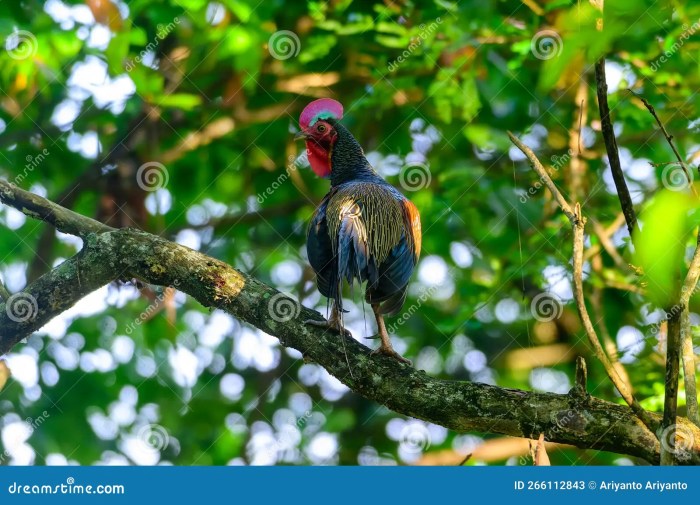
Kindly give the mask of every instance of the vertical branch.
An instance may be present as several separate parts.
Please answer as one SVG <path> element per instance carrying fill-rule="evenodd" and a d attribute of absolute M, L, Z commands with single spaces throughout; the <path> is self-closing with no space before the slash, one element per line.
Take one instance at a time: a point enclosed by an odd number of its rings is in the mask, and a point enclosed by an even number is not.
<path fill-rule="evenodd" d="M 664 439 L 675 441 L 676 437 L 677 409 L 677 400 L 680 365 L 681 319 L 681 311 L 671 311 L 668 323 L 666 366 L 665 385 L 664 412 L 660 430 L 664 435 Z M 665 447 L 666 444 L 661 444 L 661 465 L 672 465 L 676 464 L 674 452 Z M 668 434 L 665 430 L 669 430 Z"/>
<path fill-rule="evenodd" d="M 604 140 L 613 178 L 620 203 L 625 219 L 631 237 L 636 226 L 636 215 L 630 194 L 626 184 L 621 166 L 616 139 L 611 119 L 607 96 L 607 86 L 605 70 L 605 59 L 602 58 L 595 63 L 595 71 L 597 87 L 597 93 L 601 124 L 601 128 Z"/>
<path fill-rule="evenodd" d="M 571 198 L 575 201 L 579 201 L 584 191 L 584 176 L 586 168 L 586 163 L 581 159 L 582 143 L 582 128 L 587 122 L 587 95 L 588 87 L 584 76 L 582 76 L 575 96 L 576 104 L 574 121 L 569 131 L 569 153 L 571 158 L 569 163 L 570 171 L 570 192 Z"/>
<path fill-rule="evenodd" d="M 619 350 L 612 338 L 606 327 L 603 306 L 603 289 L 599 287 L 595 287 L 591 296 L 591 303 L 596 320 L 601 321 L 599 328 L 606 354 L 609 358 L 613 367 L 621 380 L 630 391 L 632 391 L 632 385 L 624 365 L 619 361 Z M 601 256 L 595 256 L 594 261 L 599 260 Z"/>
<path fill-rule="evenodd" d="M 696 369 L 695 354 L 692 339 L 689 316 L 689 304 L 690 298 L 697 288 L 698 279 L 700 278 L 700 237 L 699 237 L 697 246 L 690 264 L 689 269 L 683 284 L 679 303 L 682 307 L 681 326 L 681 338 L 684 379 L 688 417 L 695 425 L 700 426 L 700 415 L 698 407 L 698 397 L 696 383 Z"/>

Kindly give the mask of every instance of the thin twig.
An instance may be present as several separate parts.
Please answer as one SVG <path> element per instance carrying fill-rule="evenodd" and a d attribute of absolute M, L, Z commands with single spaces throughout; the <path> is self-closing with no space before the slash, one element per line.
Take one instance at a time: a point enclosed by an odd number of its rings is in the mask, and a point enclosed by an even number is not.
<path fill-rule="evenodd" d="M 0 202 L 19 209 L 25 214 L 48 223 L 60 231 L 84 238 L 93 233 L 101 233 L 114 230 L 114 229 L 95 220 L 70 211 L 53 202 L 45 200 L 37 195 L 21 189 L 15 185 L 4 180 L 0 179 Z"/>
<path fill-rule="evenodd" d="M 599 329 L 605 351 L 617 373 L 628 389 L 632 391 L 632 385 L 626 370 L 619 359 L 619 350 L 606 327 L 604 318 L 603 301 L 603 288 L 595 287 L 591 296 L 591 304 L 595 318 L 601 322 Z"/>
<path fill-rule="evenodd" d="M 541 179 L 551 191 L 570 221 L 574 230 L 573 249 L 573 271 L 574 294 L 578 311 L 584 327 L 586 334 L 596 356 L 603 365 L 608 376 L 620 394 L 635 414 L 651 431 L 655 433 L 655 424 L 649 413 L 643 409 L 614 367 L 602 347 L 587 311 L 583 290 L 583 266 L 584 232 L 585 219 L 581 214 L 580 204 L 576 203 L 573 211 L 556 187 L 533 151 L 508 131 L 509 139 L 525 154 L 534 170 L 540 175 Z"/>
<path fill-rule="evenodd" d="M 551 192 L 564 213 L 573 224 L 575 218 L 574 213 L 570 205 L 559 191 L 544 167 L 531 149 L 520 141 L 512 132 L 508 131 L 507 133 L 510 139 L 523 153 L 529 161 L 532 167 Z"/>
<path fill-rule="evenodd" d="M 673 136 L 669 134 L 665 127 L 659 118 L 652 104 L 646 100 L 643 96 L 636 94 L 632 90 L 628 90 L 630 93 L 639 98 L 649 111 L 656 121 L 663 134 L 671 148 L 687 179 L 690 187 L 696 197 L 699 196 L 693 184 L 693 178 L 688 169 L 684 161 L 676 147 L 673 141 Z"/>
<path fill-rule="evenodd" d="M 602 57 L 595 65 L 595 71 L 597 87 L 597 92 L 601 123 L 601 129 L 603 136 L 610 166 L 613 178 L 620 203 L 627 225 L 631 237 L 636 226 L 637 219 L 632 200 L 627 186 L 625 180 L 620 161 L 617 143 L 611 119 L 607 96 L 607 92 L 608 88 L 606 80 L 605 67 L 605 61 Z"/>
<path fill-rule="evenodd" d="M 569 153 L 571 158 L 569 162 L 570 174 L 570 189 L 569 193 L 572 199 L 578 201 L 582 196 L 584 189 L 584 176 L 586 169 L 586 162 L 581 158 L 582 150 L 582 126 L 587 120 L 587 107 L 585 106 L 588 87 L 585 76 L 581 76 L 575 98 L 577 105 L 575 112 L 575 119 L 569 131 Z"/>

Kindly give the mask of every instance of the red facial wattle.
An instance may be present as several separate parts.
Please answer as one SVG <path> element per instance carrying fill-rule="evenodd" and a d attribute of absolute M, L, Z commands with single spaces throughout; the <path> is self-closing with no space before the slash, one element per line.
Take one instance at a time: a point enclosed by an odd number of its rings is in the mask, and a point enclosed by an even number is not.
<path fill-rule="evenodd" d="M 330 162 L 331 151 L 323 147 L 314 140 L 309 138 L 306 142 L 306 147 L 307 155 L 311 168 L 319 177 L 326 178 L 330 177 L 331 171 L 331 160 Z"/>

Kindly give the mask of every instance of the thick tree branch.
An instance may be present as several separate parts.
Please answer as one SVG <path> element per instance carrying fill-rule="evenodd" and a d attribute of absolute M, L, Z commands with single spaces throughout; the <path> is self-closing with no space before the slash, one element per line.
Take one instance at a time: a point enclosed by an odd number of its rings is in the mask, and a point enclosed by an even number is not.
<path fill-rule="evenodd" d="M 569 395 L 526 392 L 482 384 L 435 379 L 389 357 L 371 355 L 368 348 L 356 341 L 303 323 L 305 319 L 322 317 L 316 312 L 299 306 L 293 299 L 216 259 L 153 235 L 133 229 L 112 230 L 35 196 L 31 210 L 24 204 L 29 194 L 0 180 L 0 198 L 47 220 L 71 229 L 85 239 L 82 251 L 27 287 L 21 295 L 37 300 L 36 311 L 23 322 L 11 317 L 6 304 L 0 304 L 0 354 L 8 352 L 14 345 L 93 290 L 114 279 L 137 277 L 154 284 L 177 287 L 206 306 L 220 309 L 278 338 L 283 345 L 297 349 L 307 358 L 322 366 L 358 394 L 387 406 L 396 412 L 435 423 L 456 431 L 476 431 L 534 438 L 543 432 L 549 441 L 616 452 L 659 462 L 660 444 L 629 408 L 580 394 L 576 389 Z M 695 437 L 686 462 L 700 464 L 700 429 L 680 417 L 677 422 Z M 654 421 L 659 424 L 660 416 L 652 414 Z"/>

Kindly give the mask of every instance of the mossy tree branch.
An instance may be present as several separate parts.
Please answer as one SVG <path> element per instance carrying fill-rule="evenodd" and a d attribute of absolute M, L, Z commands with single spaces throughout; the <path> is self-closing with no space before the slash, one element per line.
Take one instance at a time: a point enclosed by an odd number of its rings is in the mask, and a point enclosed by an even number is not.
<path fill-rule="evenodd" d="M 550 441 L 615 452 L 659 463 L 660 443 L 628 407 L 593 398 L 576 388 L 568 395 L 527 392 L 482 384 L 437 379 L 389 357 L 371 354 L 368 348 L 356 341 L 303 323 L 308 318 L 321 318 L 321 314 L 303 307 L 276 290 L 214 258 L 156 236 L 134 229 L 114 230 L 0 180 L 0 201 L 84 239 L 84 247 L 81 251 L 13 296 L 36 301 L 20 318 L 12 314 L 11 299 L 0 305 L 0 355 L 10 351 L 13 346 L 92 291 L 113 280 L 136 278 L 161 286 L 175 286 L 204 305 L 222 310 L 278 338 L 282 345 L 296 349 L 343 382 L 354 392 L 384 405 L 398 413 L 429 421 L 459 432 L 472 431 L 536 438 L 542 433 Z M 690 448 L 687 463 L 700 463 L 700 429 L 680 417 L 677 423 L 694 436 L 694 445 Z M 660 417 L 650 414 L 658 424 Z"/>

